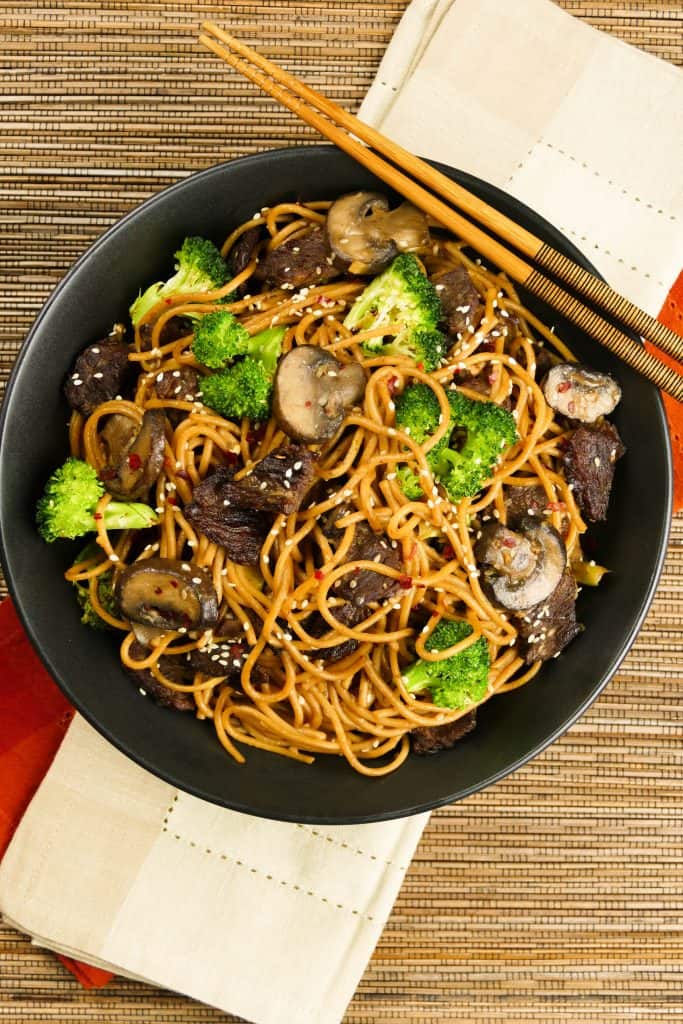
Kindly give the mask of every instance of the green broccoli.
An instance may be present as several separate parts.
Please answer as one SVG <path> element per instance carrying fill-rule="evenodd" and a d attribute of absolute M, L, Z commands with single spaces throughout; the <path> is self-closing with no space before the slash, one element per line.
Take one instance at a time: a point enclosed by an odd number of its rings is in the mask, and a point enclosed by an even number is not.
<path fill-rule="evenodd" d="M 472 645 L 458 653 L 442 660 L 433 662 L 419 659 L 403 672 L 403 681 L 410 694 L 429 689 L 432 703 L 440 707 L 459 709 L 477 703 L 486 695 L 490 662 L 488 644 L 482 635 Z M 444 650 L 462 641 L 472 634 L 473 630 L 468 622 L 441 619 L 428 639 L 429 652 Z"/>
<path fill-rule="evenodd" d="M 273 327 L 251 336 L 244 330 L 244 337 L 227 322 L 216 320 L 206 330 L 204 339 L 201 343 L 205 347 L 204 356 L 218 359 L 222 345 L 224 353 L 230 348 L 234 351 L 218 365 L 224 365 L 225 361 L 239 355 L 245 357 L 218 373 L 209 375 L 202 380 L 200 390 L 204 404 L 228 419 L 238 420 L 244 417 L 255 420 L 263 420 L 269 418 L 272 390 L 272 382 L 276 371 L 286 327 Z M 222 318 L 232 316 L 223 312 L 216 314 L 210 314 L 201 321 L 199 327 L 207 320 L 215 316 Z"/>
<path fill-rule="evenodd" d="M 52 474 L 37 505 L 36 519 L 39 531 L 44 540 L 51 542 L 59 538 L 73 539 L 96 529 L 95 510 L 97 503 L 105 490 L 94 468 L 80 459 L 70 458 Z M 147 504 L 110 501 L 104 512 L 104 524 L 107 529 L 144 529 L 158 522 L 158 514 Z"/>
<path fill-rule="evenodd" d="M 437 291 L 422 271 L 415 256 L 405 253 L 396 257 L 387 269 L 371 281 L 354 303 L 344 321 L 345 326 L 353 331 L 371 330 L 386 325 L 400 325 L 398 332 L 387 341 L 382 336 L 366 341 L 362 347 L 369 356 L 400 355 L 411 357 L 416 363 L 422 363 L 427 371 L 434 370 L 439 365 L 445 350 L 445 339 L 437 329 L 443 311 Z"/>
<path fill-rule="evenodd" d="M 245 355 L 247 343 L 250 339 L 248 331 L 242 326 L 234 315 L 227 311 L 216 311 L 199 317 L 193 333 L 192 351 L 198 362 L 211 369 L 222 369 L 237 356 Z"/>
<path fill-rule="evenodd" d="M 187 293 L 208 292 L 221 287 L 228 280 L 229 272 L 227 265 L 216 246 L 208 240 L 196 235 L 185 239 L 180 249 L 175 253 L 176 265 L 176 272 L 169 280 L 151 285 L 131 304 L 130 313 L 133 325 L 137 325 L 147 312 L 163 298 L 173 298 Z"/>
<path fill-rule="evenodd" d="M 473 400 L 456 391 L 447 391 L 451 407 L 453 431 L 449 443 L 430 452 L 433 471 L 445 489 L 452 502 L 459 502 L 462 498 L 476 494 L 490 477 L 504 450 L 513 445 L 518 439 L 515 420 L 512 414 L 494 402 Z M 464 443 L 459 449 L 453 448 L 453 437 L 465 433 Z"/>
<path fill-rule="evenodd" d="M 427 461 L 434 475 L 445 489 L 451 501 L 456 502 L 479 491 L 490 476 L 503 451 L 517 441 L 516 423 L 513 416 L 496 403 L 469 399 L 457 391 L 449 390 L 447 394 L 451 411 L 451 422 L 448 432 L 427 454 Z M 396 424 L 421 445 L 439 426 L 440 408 L 434 392 L 425 384 L 417 383 L 406 388 L 396 401 Z M 400 467 L 396 474 L 403 491 L 410 500 L 415 500 L 423 494 L 416 474 L 407 467 Z"/>
<path fill-rule="evenodd" d="M 238 421 L 245 417 L 252 420 L 263 420 L 269 418 L 272 387 L 272 378 L 260 361 L 247 357 L 227 369 L 204 377 L 200 384 L 200 392 L 203 403 L 228 420 Z"/>

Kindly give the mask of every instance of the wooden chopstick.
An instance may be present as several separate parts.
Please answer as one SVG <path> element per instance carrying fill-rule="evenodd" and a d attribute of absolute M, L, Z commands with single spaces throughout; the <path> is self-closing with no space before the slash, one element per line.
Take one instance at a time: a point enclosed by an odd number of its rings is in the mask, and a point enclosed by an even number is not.
<path fill-rule="evenodd" d="M 452 201 L 464 206 L 461 194 L 467 197 L 467 212 L 480 217 L 486 226 L 500 234 L 507 230 L 509 240 L 524 252 L 535 243 L 536 251 L 550 250 L 554 269 L 562 261 L 563 273 L 583 281 L 583 292 L 591 291 L 590 300 L 601 304 L 603 291 L 610 292 L 611 315 L 619 316 L 613 309 L 631 307 L 643 322 L 651 323 L 657 328 L 664 327 L 591 275 L 440 173 L 364 124 L 216 26 L 207 21 L 203 26 L 200 42 L 362 164 L 396 191 L 471 245 L 515 280 L 602 343 L 635 369 L 678 400 L 683 402 L 683 377 L 651 355 L 639 344 L 578 299 L 427 190 L 357 140 L 363 138 Z M 672 338 L 664 337 L 666 350 L 683 359 L 683 339 L 668 331 Z M 655 332 L 647 330 L 646 336 L 652 340 Z"/>

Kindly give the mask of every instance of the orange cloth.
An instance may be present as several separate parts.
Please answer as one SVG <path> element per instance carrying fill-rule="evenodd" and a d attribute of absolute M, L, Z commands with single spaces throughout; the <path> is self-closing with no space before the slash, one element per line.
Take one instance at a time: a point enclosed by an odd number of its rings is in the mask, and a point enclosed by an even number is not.
<path fill-rule="evenodd" d="M 683 404 L 667 395 L 663 395 L 664 402 L 670 429 L 673 457 L 674 483 L 673 512 L 683 511 Z M 672 330 L 683 336 L 683 270 L 670 291 L 658 317 L 660 321 Z M 683 364 L 673 358 L 658 351 L 654 346 L 646 343 L 648 350 L 663 362 L 683 374 Z"/>
<path fill-rule="evenodd" d="M 26 808 L 55 755 L 74 712 L 43 666 L 26 637 L 11 600 L 7 599 L 0 606 L 0 664 L 4 667 L 0 688 L 0 856 L 2 856 Z M 683 405 L 664 395 L 670 427 L 674 457 L 674 512 L 683 509 Z M 658 319 L 683 336 L 683 271 L 668 296 Z M 60 955 L 61 960 L 86 988 L 103 987 L 114 975 Z M 667 356 L 654 352 L 663 360 L 683 372 L 683 366 Z"/>
<path fill-rule="evenodd" d="M 0 826 L 0 858 L 4 852 L 24 812 L 56 753 L 74 713 L 73 709 L 46 671 L 32 647 L 21 625 L 11 600 L 7 599 L 0 606 L 0 664 L 2 668 L 0 687 Z M 102 987 L 114 976 L 109 973 L 62 956 L 61 960 L 86 988 Z"/>

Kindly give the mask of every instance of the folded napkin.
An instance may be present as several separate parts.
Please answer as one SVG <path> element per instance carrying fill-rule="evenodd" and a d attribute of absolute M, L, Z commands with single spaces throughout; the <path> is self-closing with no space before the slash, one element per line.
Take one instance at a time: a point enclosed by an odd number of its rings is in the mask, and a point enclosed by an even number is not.
<path fill-rule="evenodd" d="M 91 985 L 108 977 L 89 972 L 103 967 L 172 988 L 262 1024 L 339 1021 L 378 938 L 426 820 L 425 815 L 399 822 L 344 828 L 312 828 L 261 821 L 205 804 L 174 789 L 135 766 L 102 740 L 77 716 L 12 840 L 0 870 L 0 907 L 5 917 L 42 944 L 95 966 L 68 965 Z M 665 299 L 683 261 L 679 239 L 683 197 L 669 170 L 681 166 L 681 73 L 569 18 L 547 0 L 415 0 L 406 11 L 360 114 L 410 149 L 481 175 L 520 197 L 559 226 L 582 247 L 614 285 L 652 312 L 663 306 L 661 319 L 680 332 L 683 282 Z M 59 695 L 43 701 L 44 670 L 17 662 L 0 687 L 9 714 L 0 715 L 0 768 L 23 775 L 24 783 L 4 806 L 8 835 L 65 728 Z M 38 690 L 46 721 L 34 718 Z"/>
<path fill-rule="evenodd" d="M 577 21 L 549 0 L 413 0 L 399 25 L 358 115 L 411 151 L 468 171 L 511 193 L 548 219 L 579 246 L 614 288 L 660 319 L 683 334 L 683 281 L 669 293 L 683 266 L 683 73 L 679 69 Z M 683 508 L 683 406 L 665 396 L 676 460 L 675 509 Z"/>

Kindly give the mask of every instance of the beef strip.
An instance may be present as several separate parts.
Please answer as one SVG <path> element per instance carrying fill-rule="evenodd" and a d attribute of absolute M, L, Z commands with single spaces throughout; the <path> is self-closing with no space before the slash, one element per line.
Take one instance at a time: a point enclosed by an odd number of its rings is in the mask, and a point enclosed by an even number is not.
<path fill-rule="evenodd" d="M 127 359 L 132 348 L 122 340 L 122 335 L 112 335 L 87 347 L 79 354 L 65 383 L 64 390 L 67 401 L 72 409 L 87 417 L 102 403 L 113 399 L 123 391 L 130 376 L 131 365 Z"/>
<path fill-rule="evenodd" d="M 256 224 L 242 234 L 231 249 L 228 260 L 231 276 L 235 277 L 245 269 L 253 258 L 261 238 L 261 228 Z M 250 289 L 247 282 L 237 287 L 238 296 L 242 296 Z"/>
<path fill-rule="evenodd" d="M 233 485 L 233 501 L 250 509 L 288 515 L 299 510 L 313 483 L 317 457 L 303 445 L 292 444 L 275 449 L 253 467 L 249 474 Z"/>
<path fill-rule="evenodd" d="M 484 309 L 484 304 L 465 267 L 460 265 L 453 269 L 435 276 L 432 280 L 441 301 L 444 325 L 449 334 L 456 337 L 465 333 L 471 333 L 470 328 L 476 330 L 481 320 Z"/>
<path fill-rule="evenodd" d="M 193 323 L 191 319 L 184 317 L 175 316 L 165 322 L 160 332 L 158 343 L 160 345 L 170 344 L 193 332 Z M 152 346 L 152 335 L 154 323 L 147 322 L 141 326 L 139 332 L 142 350 L 150 350 Z"/>
<path fill-rule="evenodd" d="M 605 420 L 600 423 L 580 426 L 566 442 L 563 457 L 566 479 L 572 488 L 574 497 L 583 515 L 592 522 L 605 521 L 613 479 L 615 462 L 626 452 L 615 426 Z"/>
<path fill-rule="evenodd" d="M 567 569 L 555 589 L 547 600 L 516 616 L 514 622 L 520 637 L 520 652 L 527 664 L 547 660 L 558 654 L 581 632 L 583 627 L 576 620 L 576 601 L 578 589 L 571 571 Z"/>
<path fill-rule="evenodd" d="M 197 393 L 199 381 L 199 375 L 192 367 L 184 366 L 177 369 L 160 372 L 154 379 L 154 390 L 159 399 L 164 400 L 193 401 L 197 400 Z"/>
<path fill-rule="evenodd" d="M 271 518 L 266 514 L 233 502 L 237 485 L 233 481 L 234 471 L 222 468 L 214 472 L 195 488 L 192 500 L 183 510 L 187 520 L 210 540 L 224 547 L 229 559 L 240 564 L 258 565 L 260 551 L 271 524 Z"/>
<path fill-rule="evenodd" d="M 507 525 L 513 529 L 524 519 L 530 516 L 536 517 L 541 516 L 548 503 L 548 498 L 543 488 L 537 484 L 528 486 L 509 486 L 504 489 L 504 500 L 506 511 Z"/>
<path fill-rule="evenodd" d="M 411 731 L 412 752 L 422 755 L 429 754 L 452 748 L 456 742 L 474 730 L 476 726 L 476 708 L 452 722 L 444 725 L 431 727 L 419 727 Z"/>
<path fill-rule="evenodd" d="M 179 711 L 196 711 L 196 706 L 192 693 L 171 690 L 158 681 L 149 669 L 136 670 L 128 669 L 128 673 L 138 687 L 144 690 L 160 706 Z M 158 661 L 159 670 L 173 682 L 183 685 L 191 685 L 194 672 L 188 664 L 176 657 L 162 655 Z M 143 660 L 149 653 L 149 649 L 135 640 L 130 648 L 130 656 L 136 660 Z"/>
<path fill-rule="evenodd" d="M 333 584 L 330 592 L 332 596 L 343 599 L 359 609 L 374 601 L 382 601 L 394 595 L 400 588 L 400 584 L 397 580 L 368 569 L 363 569 L 356 573 L 347 573 Z M 376 561 L 395 569 L 400 569 L 402 564 L 399 552 L 384 535 L 375 534 L 365 520 L 355 524 L 354 536 L 346 557 L 347 562 L 362 560 Z M 336 525 L 336 521 L 354 510 L 346 506 L 340 506 L 325 517 L 323 530 L 330 540 L 341 539 L 343 532 Z"/>
<path fill-rule="evenodd" d="M 353 627 L 366 618 L 368 613 L 365 608 L 356 606 L 349 601 L 342 605 L 336 606 L 330 609 L 334 617 L 343 625 Z M 336 662 L 353 653 L 359 646 L 359 642 L 351 638 L 345 638 L 342 642 L 332 647 L 320 650 L 319 657 L 328 662 Z M 331 627 L 318 611 L 306 620 L 305 629 L 313 637 L 320 638 L 330 631 Z"/>
<path fill-rule="evenodd" d="M 286 286 L 295 288 L 325 283 L 339 276 L 340 272 L 332 263 L 333 258 L 324 230 L 316 228 L 306 235 L 287 240 L 267 254 L 258 265 L 254 277 L 268 286 Z"/>

